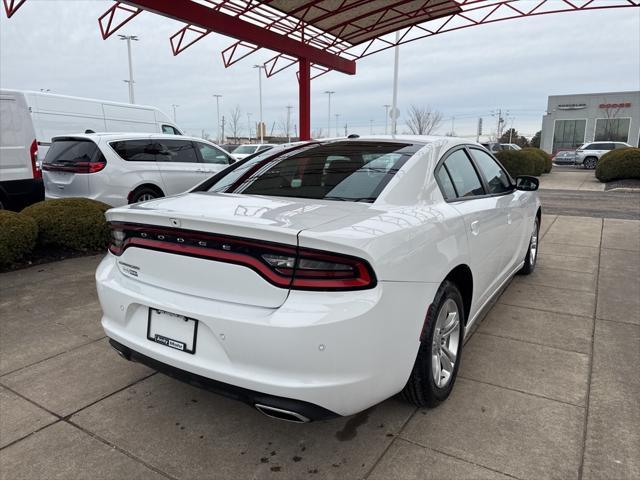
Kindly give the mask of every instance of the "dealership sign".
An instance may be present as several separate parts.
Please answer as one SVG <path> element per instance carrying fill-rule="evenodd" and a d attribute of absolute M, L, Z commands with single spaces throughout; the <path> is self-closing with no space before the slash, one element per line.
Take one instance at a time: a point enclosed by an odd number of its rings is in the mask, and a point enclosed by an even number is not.
<path fill-rule="evenodd" d="M 561 104 L 556 107 L 560 110 L 574 110 L 583 109 L 587 107 L 586 103 L 574 103 L 570 104 Z"/>
<path fill-rule="evenodd" d="M 624 102 L 620 103 L 603 103 L 599 105 L 599 108 L 604 109 L 615 108 L 613 109 L 620 108 L 627 108 L 631 107 L 631 103 L 629 102 Z"/>

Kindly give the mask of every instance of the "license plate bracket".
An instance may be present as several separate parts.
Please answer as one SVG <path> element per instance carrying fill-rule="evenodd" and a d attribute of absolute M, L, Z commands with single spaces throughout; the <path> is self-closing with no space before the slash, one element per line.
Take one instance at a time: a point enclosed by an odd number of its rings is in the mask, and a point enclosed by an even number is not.
<path fill-rule="evenodd" d="M 181 315 L 150 307 L 148 310 L 147 335 L 147 339 L 153 342 L 190 354 L 195 354 L 196 348 L 198 324 L 198 320 Z"/>

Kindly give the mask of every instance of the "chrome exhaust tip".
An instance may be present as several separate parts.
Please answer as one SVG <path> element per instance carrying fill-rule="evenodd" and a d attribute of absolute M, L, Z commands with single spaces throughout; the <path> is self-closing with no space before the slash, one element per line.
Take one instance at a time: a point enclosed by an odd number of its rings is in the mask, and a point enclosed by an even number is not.
<path fill-rule="evenodd" d="M 306 423 L 310 422 L 310 419 L 299 413 L 287 410 L 265 405 L 255 403 L 254 407 L 260 412 L 266 416 L 272 418 L 280 420 L 287 421 L 295 423 Z"/>

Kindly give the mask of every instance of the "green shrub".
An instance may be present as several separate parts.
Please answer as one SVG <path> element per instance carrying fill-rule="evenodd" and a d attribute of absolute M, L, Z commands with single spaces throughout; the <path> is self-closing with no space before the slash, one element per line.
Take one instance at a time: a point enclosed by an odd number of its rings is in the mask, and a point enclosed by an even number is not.
<path fill-rule="evenodd" d="M 552 168 L 552 159 L 550 155 L 542 149 L 532 147 L 528 147 L 521 150 L 524 151 L 529 152 L 536 155 L 542 159 L 544 163 L 544 169 L 542 173 L 550 173 Z"/>
<path fill-rule="evenodd" d="M 523 175 L 536 175 L 537 170 L 536 165 L 536 156 L 522 151 L 507 150 L 501 151 L 495 153 L 496 157 L 514 179 L 518 176 Z"/>
<path fill-rule="evenodd" d="M 38 230 L 37 224 L 32 218 L 15 212 L 4 210 L 0 210 L 0 266 L 8 266 L 30 254 L 35 246 Z"/>
<path fill-rule="evenodd" d="M 640 179 L 640 148 L 625 148 L 612 150 L 601 157 L 597 164 L 595 175 L 602 182 L 606 182 L 619 179 Z"/>
<path fill-rule="evenodd" d="M 109 230 L 103 213 L 111 207 L 103 203 L 88 199 L 80 198 L 65 198 L 36 203 L 24 209 L 22 213 L 33 218 L 38 226 L 38 244 L 45 246 L 50 245 L 82 251 L 106 248 L 109 241 Z"/>

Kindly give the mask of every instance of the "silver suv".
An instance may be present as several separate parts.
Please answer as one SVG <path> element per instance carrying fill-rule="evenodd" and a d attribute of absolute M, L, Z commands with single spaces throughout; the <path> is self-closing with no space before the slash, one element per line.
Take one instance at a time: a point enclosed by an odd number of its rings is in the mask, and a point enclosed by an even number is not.
<path fill-rule="evenodd" d="M 630 148 L 632 146 L 623 142 L 616 142 L 599 141 L 582 144 L 575 152 L 575 165 L 582 165 L 588 169 L 595 169 L 598 161 L 606 153 L 614 149 Z"/>

